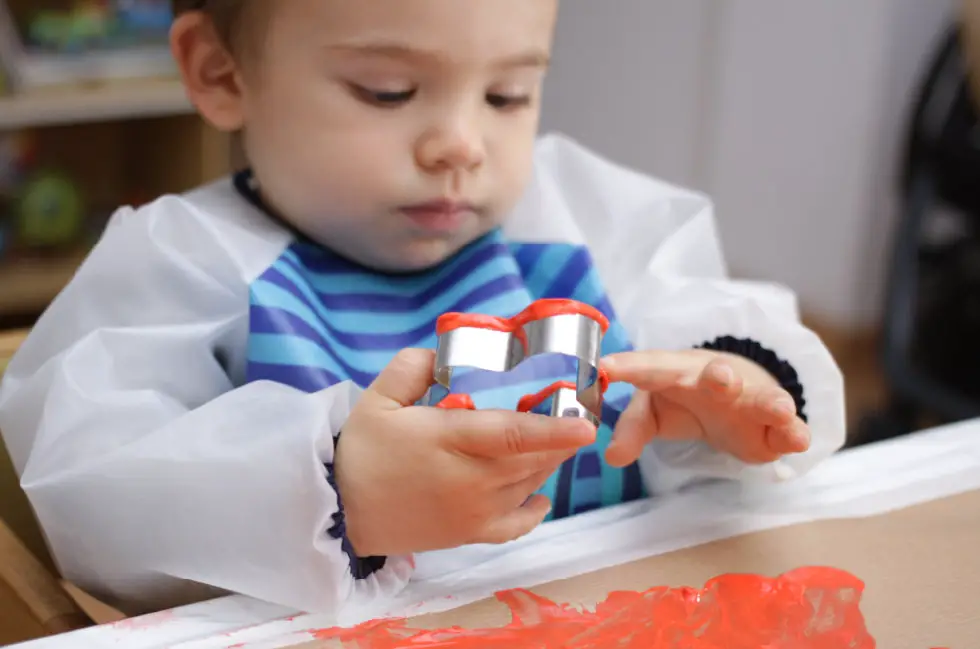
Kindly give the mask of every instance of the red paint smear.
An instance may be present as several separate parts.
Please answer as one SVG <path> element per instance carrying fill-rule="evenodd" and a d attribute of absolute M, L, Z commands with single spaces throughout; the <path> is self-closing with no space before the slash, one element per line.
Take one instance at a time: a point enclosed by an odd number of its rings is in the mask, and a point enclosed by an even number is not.
<path fill-rule="evenodd" d="M 408 628 L 405 620 L 373 621 L 352 629 L 328 629 L 311 632 L 317 639 L 338 641 L 354 649 L 381 649 L 438 647 L 459 649 L 560 647 L 567 649 L 774 649 L 874 649 L 876 643 L 868 633 L 858 605 L 865 585 L 854 576 L 834 568 L 802 568 L 775 578 L 751 575 L 723 575 L 708 582 L 703 589 L 658 587 L 645 592 L 614 592 L 592 612 L 584 612 L 552 602 L 522 589 L 500 593 L 496 597 L 510 607 L 514 621 L 499 629 L 467 630 L 459 628 L 420 631 Z"/>

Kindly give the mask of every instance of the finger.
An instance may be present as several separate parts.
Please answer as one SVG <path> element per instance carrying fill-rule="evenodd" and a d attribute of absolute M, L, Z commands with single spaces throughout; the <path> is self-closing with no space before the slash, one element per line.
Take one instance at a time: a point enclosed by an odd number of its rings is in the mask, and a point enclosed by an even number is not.
<path fill-rule="evenodd" d="M 797 419 L 789 425 L 780 427 L 771 427 L 767 430 L 766 441 L 769 450 L 780 455 L 802 453 L 809 449 L 811 441 L 809 427 L 801 420 Z"/>
<path fill-rule="evenodd" d="M 739 428 L 734 429 L 723 435 L 716 434 L 708 436 L 707 440 L 710 445 L 719 451 L 730 455 L 744 463 L 754 465 L 772 462 L 779 458 L 783 454 L 770 449 L 767 437 L 769 429 L 761 429 L 755 426 L 753 429 Z"/>
<path fill-rule="evenodd" d="M 436 414 L 444 415 L 444 430 L 450 443 L 461 452 L 478 457 L 497 458 L 549 451 L 573 451 L 593 443 L 596 437 L 596 427 L 583 418 L 557 417 L 507 411 L 440 411 Z"/>
<path fill-rule="evenodd" d="M 697 385 L 698 389 L 707 395 L 717 403 L 722 404 L 730 404 L 736 402 L 742 394 L 744 387 L 743 378 L 737 374 L 731 364 L 723 358 L 717 358 L 706 365 L 699 376 Z"/>
<path fill-rule="evenodd" d="M 519 481 L 504 488 L 503 492 L 506 496 L 507 502 L 512 502 L 514 507 L 526 504 L 527 500 L 543 487 L 550 477 L 552 476 L 559 465 L 556 465 L 554 468 L 542 470 L 532 474 Z"/>
<path fill-rule="evenodd" d="M 731 433 L 720 438 L 716 434 L 712 439 L 713 445 L 725 452 L 748 464 L 763 464 L 773 462 L 786 454 L 800 452 L 805 449 L 797 432 L 791 427 L 762 427 L 754 425 L 735 427 Z"/>
<path fill-rule="evenodd" d="M 610 382 L 621 382 L 630 383 L 640 390 L 651 392 L 656 392 L 679 385 L 693 385 L 704 364 L 704 358 L 684 352 L 658 351 L 644 351 L 640 352 L 625 352 L 604 357 L 600 365 L 606 373 Z"/>
<path fill-rule="evenodd" d="M 565 462 L 577 454 L 578 448 L 557 451 L 543 452 L 509 456 L 495 460 L 498 464 L 490 469 L 498 471 L 507 485 L 520 485 L 540 475 L 544 475 L 545 479 L 553 473 Z"/>
<path fill-rule="evenodd" d="M 650 396 L 644 392 L 637 392 L 619 418 L 614 431 L 612 440 L 606 450 L 606 462 L 614 467 L 624 467 L 630 465 L 638 459 L 644 447 L 659 432 L 659 424 L 656 412 L 652 405 Z"/>
<path fill-rule="evenodd" d="M 792 425 L 798 418 L 796 405 L 790 394 L 781 388 L 766 388 L 753 393 L 744 395 L 742 411 L 758 423 L 776 427 Z"/>
<path fill-rule="evenodd" d="M 484 530 L 471 543 L 502 544 L 521 538 L 531 532 L 539 526 L 551 511 L 551 502 L 547 497 L 539 494 L 533 494 L 524 504 L 501 517 L 490 522 Z"/>
<path fill-rule="evenodd" d="M 389 409 L 411 406 L 419 401 L 434 382 L 433 375 L 435 354 L 433 350 L 410 348 L 399 352 L 369 386 L 368 390 L 383 397 Z"/>
<path fill-rule="evenodd" d="M 737 377 L 733 383 L 723 387 L 724 381 L 711 375 L 715 369 L 706 367 L 698 384 L 699 390 L 665 390 L 662 394 L 688 412 L 697 413 L 703 433 L 712 446 L 749 464 L 761 464 L 771 462 L 785 454 L 801 452 L 810 446 L 807 428 L 797 429 L 797 422 L 804 424 L 796 415 L 795 403 L 787 392 L 779 388 L 755 388 L 749 392 Z M 663 429 L 677 428 L 676 423 L 667 421 L 664 412 L 660 412 L 660 424 Z"/>

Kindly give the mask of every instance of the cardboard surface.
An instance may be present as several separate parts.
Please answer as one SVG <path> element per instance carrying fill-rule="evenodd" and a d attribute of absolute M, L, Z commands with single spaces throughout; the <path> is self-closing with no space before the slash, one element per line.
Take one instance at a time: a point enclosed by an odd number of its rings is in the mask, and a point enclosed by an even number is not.
<path fill-rule="evenodd" d="M 980 490 L 873 517 L 810 523 L 737 537 L 534 588 L 536 593 L 558 602 L 591 605 L 615 590 L 645 590 L 658 585 L 701 587 L 708 579 L 723 573 L 744 572 L 774 576 L 801 566 L 831 566 L 846 570 L 863 580 L 867 586 L 861 607 L 869 629 L 881 649 L 928 649 L 932 647 L 975 647 L 980 637 L 980 606 L 976 591 L 980 588 L 980 554 L 976 545 L 980 534 Z M 413 628 L 444 628 L 457 625 L 469 628 L 497 627 L 510 621 L 505 607 L 495 601 L 485 601 L 450 612 L 413 619 Z M 324 641 L 300 644 L 305 649 L 324 649 L 338 645 Z"/>
<path fill-rule="evenodd" d="M 610 590 L 643 591 L 660 586 L 700 586 L 719 574 L 750 573 L 773 576 L 804 566 L 829 566 L 845 570 L 867 583 L 861 610 L 881 649 L 974 647 L 980 634 L 980 608 L 972 591 L 980 582 L 980 563 L 975 546 L 980 534 L 980 419 L 935 429 L 837 454 L 800 481 L 788 483 L 761 499 L 733 494 L 729 485 L 709 485 L 663 500 L 653 508 L 626 506 L 560 521 L 537 538 L 527 538 L 506 550 L 490 547 L 487 552 L 452 555 L 447 573 L 415 581 L 415 591 L 399 601 L 383 603 L 384 615 L 417 615 L 424 611 L 449 611 L 408 621 L 416 628 L 460 626 L 491 628 L 509 620 L 504 606 L 489 599 L 494 591 L 533 584 L 541 595 L 556 602 L 587 605 L 605 599 Z M 39 649 L 104 649 L 113 645 L 135 649 L 221 649 L 330 648 L 326 641 L 311 642 L 337 623 L 333 614 L 303 614 L 237 594 L 152 615 L 45 639 L 27 646 Z M 372 647 L 355 642 L 346 646 Z"/>

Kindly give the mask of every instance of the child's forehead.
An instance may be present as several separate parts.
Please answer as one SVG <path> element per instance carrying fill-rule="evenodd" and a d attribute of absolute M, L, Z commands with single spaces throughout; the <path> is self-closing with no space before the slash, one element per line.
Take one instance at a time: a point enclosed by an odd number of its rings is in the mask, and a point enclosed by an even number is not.
<path fill-rule="evenodd" d="M 501 54 L 513 54 L 505 50 L 526 49 L 549 50 L 559 0 L 291 0 L 276 4 L 276 22 L 280 21 L 291 37 L 317 42 L 324 47 L 373 50 L 390 46 L 437 51 L 442 50 L 471 49 L 484 51 L 499 50 Z"/>

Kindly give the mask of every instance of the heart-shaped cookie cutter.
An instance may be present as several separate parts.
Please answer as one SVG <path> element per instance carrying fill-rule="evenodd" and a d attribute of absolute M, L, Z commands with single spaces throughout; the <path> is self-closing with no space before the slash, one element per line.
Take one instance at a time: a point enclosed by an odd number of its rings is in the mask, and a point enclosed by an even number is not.
<path fill-rule="evenodd" d="M 532 356 L 543 354 L 561 354 L 577 359 L 576 381 L 558 381 L 540 392 L 522 397 L 517 407 L 518 411 L 529 412 L 552 397 L 551 416 L 586 418 L 595 425 L 600 423 L 603 397 L 609 382 L 600 365 L 602 339 L 609 327 L 609 320 L 594 307 L 573 300 L 543 299 L 534 302 L 514 317 L 504 318 L 478 314 L 446 313 L 437 320 L 437 349 L 433 384 L 423 401 L 427 405 L 443 408 L 476 409 L 470 395 L 451 393 L 451 384 L 455 368 L 467 368 L 497 372 L 508 372 Z"/>

